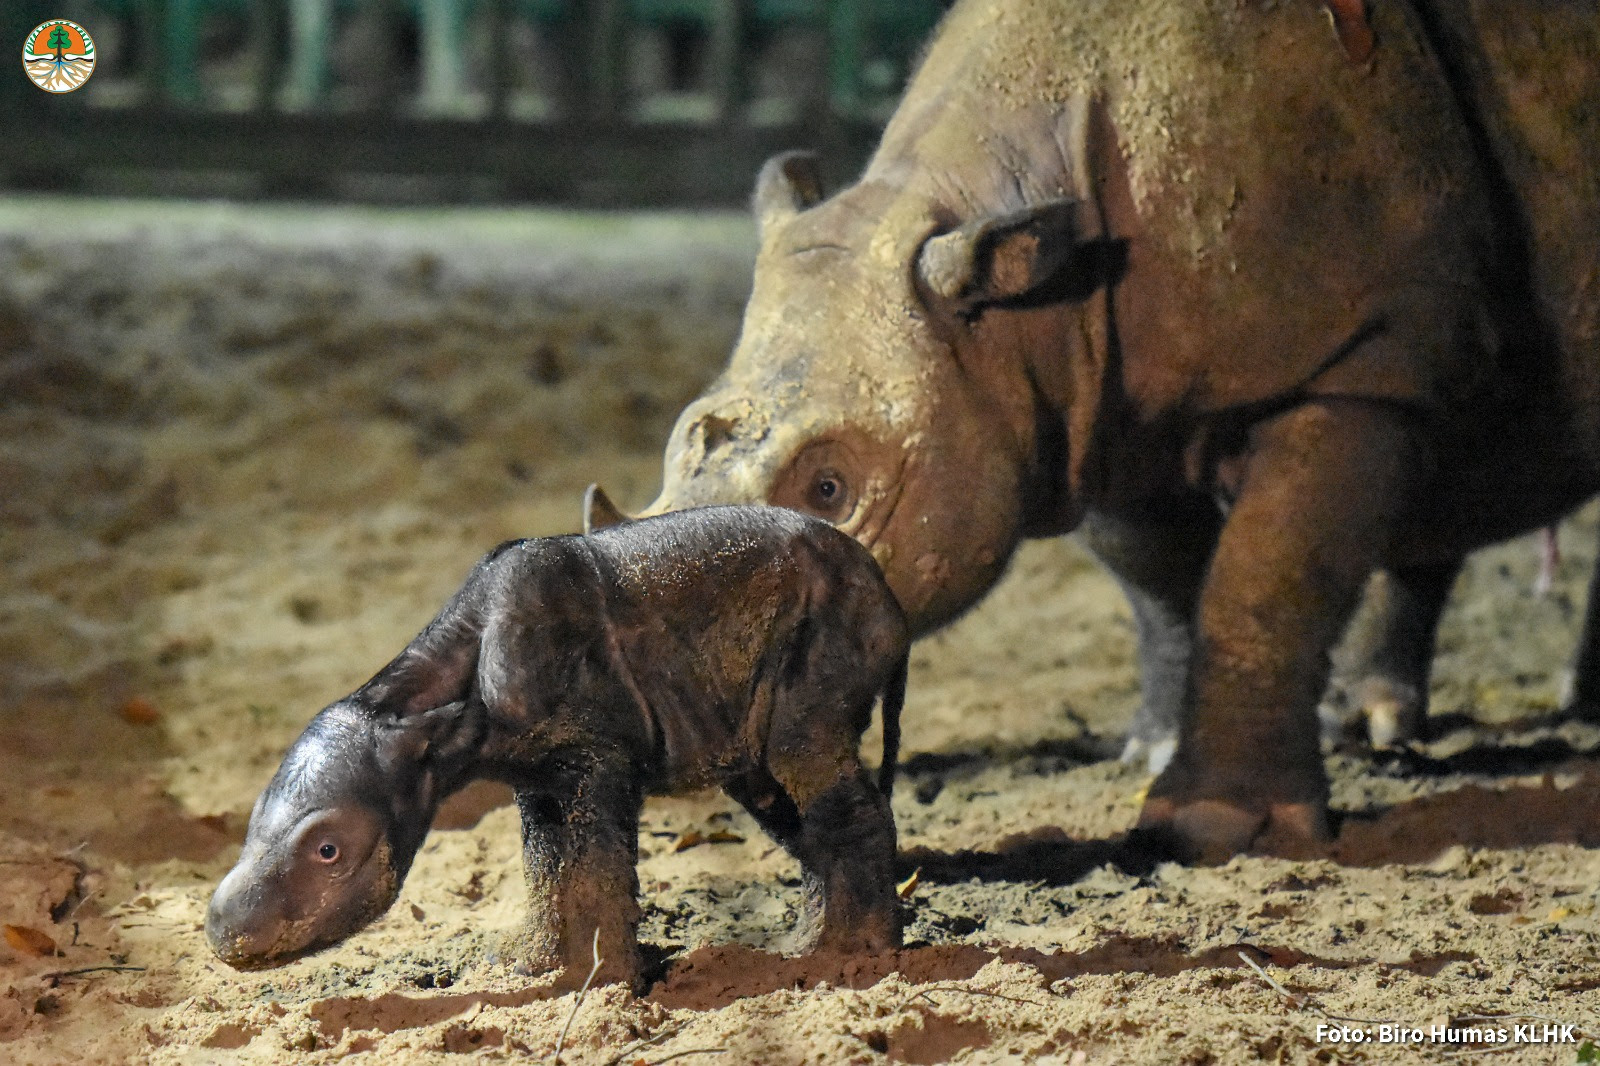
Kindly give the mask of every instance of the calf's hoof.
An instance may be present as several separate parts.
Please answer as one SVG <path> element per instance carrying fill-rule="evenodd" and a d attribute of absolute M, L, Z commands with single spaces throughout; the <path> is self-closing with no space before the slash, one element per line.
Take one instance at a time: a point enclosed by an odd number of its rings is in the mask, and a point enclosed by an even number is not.
<path fill-rule="evenodd" d="M 1306 851 L 1330 838 L 1326 805 L 1320 802 L 1271 803 L 1256 807 L 1218 799 L 1181 800 L 1172 796 L 1152 797 L 1146 801 L 1137 826 L 1142 835 L 1182 861 L 1208 865 L 1222 863 L 1232 856 L 1254 848 L 1291 853 Z"/>
<path fill-rule="evenodd" d="M 586 983 L 592 988 L 613 984 L 626 984 L 635 995 L 642 994 L 648 989 L 640 961 L 636 956 L 631 959 L 613 960 L 602 958 L 600 966 L 595 968 L 592 958 L 584 961 L 581 965 L 575 962 L 555 968 L 551 982 L 552 989 L 560 994 L 582 989 Z"/>

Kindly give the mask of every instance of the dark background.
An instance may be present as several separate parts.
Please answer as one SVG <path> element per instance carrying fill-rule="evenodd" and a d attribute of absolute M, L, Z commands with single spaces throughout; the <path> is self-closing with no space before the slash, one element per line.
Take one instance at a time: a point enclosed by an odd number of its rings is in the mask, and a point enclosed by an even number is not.
<path fill-rule="evenodd" d="M 848 178 L 865 159 L 927 35 L 947 4 L 939 0 L 46 0 L 10 0 L 0 7 L 0 41 L 19 49 L 30 29 L 48 18 L 70 18 L 87 28 L 99 52 L 95 74 L 81 90 L 60 96 L 42 92 L 20 77 L 0 78 L 0 138 L 18 149 L 0 155 L 0 189 L 403 202 L 535 202 L 592 206 L 730 205 L 743 200 L 760 162 L 775 151 L 802 146 L 821 150 L 830 178 Z"/>

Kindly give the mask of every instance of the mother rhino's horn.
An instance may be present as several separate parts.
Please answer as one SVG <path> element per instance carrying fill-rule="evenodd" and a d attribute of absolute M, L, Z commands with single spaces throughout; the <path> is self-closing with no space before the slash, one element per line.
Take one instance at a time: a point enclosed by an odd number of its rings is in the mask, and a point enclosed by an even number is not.
<path fill-rule="evenodd" d="M 591 483 L 586 490 L 583 505 L 583 530 L 586 535 L 600 529 L 633 521 L 635 517 L 626 515 L 617 508 L 597 483 Z"/>
<path fill-rule="evenodd" d="M 1074 199 L 1057 199 L 1007 214 L 982 218 L 927 240 L 918 257 L 917 272 L 930 291 L 969 312 L 984 304 L 1001 302 L 1022 297 L 1049 281 L 1067 266 L 1079 241 L 1079 228 L 1076 217 L 1080 202 Z"/>
<path fill-rule="evenodd" d="M 790 218 L 821 201 L 825 197 L 816 152 L 797 150 L 778 154 L 767 161 L 758 175 L 753 201 L 754 210 L 760 227 L 765 230 Z"/>

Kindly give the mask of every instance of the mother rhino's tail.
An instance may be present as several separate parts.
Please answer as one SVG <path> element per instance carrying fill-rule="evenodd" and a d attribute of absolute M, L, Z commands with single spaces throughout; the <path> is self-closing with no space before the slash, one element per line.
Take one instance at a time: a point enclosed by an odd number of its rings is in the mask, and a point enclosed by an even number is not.
<path fill-rule="evenodd" d="M 882 755 L 878 776 L 878 787 L 884 798 L 891 798 L 896 775 L 900 738 L 900 719 L 904 704 L 908 675 L 909 647 L 899 661 L 885 687 L 882 697 Z"/>

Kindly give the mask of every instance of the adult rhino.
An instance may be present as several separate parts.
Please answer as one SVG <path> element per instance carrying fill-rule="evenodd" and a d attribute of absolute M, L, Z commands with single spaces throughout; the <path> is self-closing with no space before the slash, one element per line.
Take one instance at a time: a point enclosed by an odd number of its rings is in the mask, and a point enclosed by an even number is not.
<path fill-rule="evenodd" d="M 1140 820 L 1201 857 L 1236 852 L 1263 836 L 1326 836 L 1328 795 L 1314 714 L 1335 643 L 1369 574 L 1385 568 L 1428 624 L 1411 649 L 1431 641 L 1432 590 L 1468 550 L 1556 520 L 1600 487 L 1600 8 L 1578 0 L 1376 0 L 1326 7 L 1310 1 L 963 0 L 947 16 L 860 181 L 825 199 L 809 156 L 776 157 L 757 180 L 760 252 L 741 336 L 726 372 L 681 415 L 668 446 L 663 491 L 649 513 L 722 501 L 767 501 L 822 515 L 869 546 L 921 634 L 955 618 L 993 585 L 1020 539 L 1082 529 L 1133 597 L 1144 639 L 1145 674 L 1171 691 L 1145 705 L 1178 709 L 1178 750 L 1151 788 Z"/>

